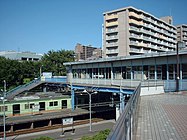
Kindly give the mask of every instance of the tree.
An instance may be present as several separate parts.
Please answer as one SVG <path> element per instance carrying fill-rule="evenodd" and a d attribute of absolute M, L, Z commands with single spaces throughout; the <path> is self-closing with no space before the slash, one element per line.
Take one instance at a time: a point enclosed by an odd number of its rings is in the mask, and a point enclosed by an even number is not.
<path fill-rule="evenodd" d="M 52 50 L 50 51 L 42 57 L 42 61 L 41 62 L 43 66 L 43 71 L 49 72 L 53 72 L 53 75 L 59 76 L 60 75 L 64 75 L 62 76 L 66 75 L 66 69 L 64 65 L 62 64 L 65 62 L 75 61 L 74 60 L 74 53 L 75 52 L 66 50 L 62 50 L 56 51 Z"/>

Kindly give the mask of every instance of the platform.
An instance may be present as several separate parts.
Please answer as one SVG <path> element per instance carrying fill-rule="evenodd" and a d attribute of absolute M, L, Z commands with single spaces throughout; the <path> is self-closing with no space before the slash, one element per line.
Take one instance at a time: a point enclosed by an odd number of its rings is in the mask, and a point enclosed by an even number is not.
<path fill-rule="evenodd" d="M 139 112 L 138 121 L 137 132 L 135 138 L 137 140 L 187 140 L 187 91 L 183 92 L 175 93 L 168 93 L 157 95 L 145 96 L 141 96 L 140 108 Z"/>

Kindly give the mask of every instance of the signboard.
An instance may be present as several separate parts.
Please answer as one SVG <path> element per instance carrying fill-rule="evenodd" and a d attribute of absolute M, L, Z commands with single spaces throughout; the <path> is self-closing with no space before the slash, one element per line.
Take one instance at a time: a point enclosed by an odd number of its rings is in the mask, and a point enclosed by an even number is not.
<path fill-rule="evenodd" d="M 42 73 L 43 77 L 47 78 L 51 78 L 52 76 L 52 72 L 44 72 Z"/>
<path fill-rule="evenodd" d="M 63 118 L 62 121 L 63 125 L 68 125 L 73 124 L 73 117 L 69 118 Z"/>

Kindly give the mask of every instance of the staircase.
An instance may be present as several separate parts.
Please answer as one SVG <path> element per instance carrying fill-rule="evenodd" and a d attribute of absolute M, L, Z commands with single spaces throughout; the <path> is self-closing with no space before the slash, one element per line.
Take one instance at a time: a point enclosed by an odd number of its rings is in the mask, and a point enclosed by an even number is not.
<path fill-rule="evenodd" d="M 40 78 L 38 78 L 24 85 L 21 85 L 7 92 L 7 99 L 11 99 L 15 96 L 18 95 L 18 94 L 31 89 L 41 84 L 42 83 L 44 82 L 40 80 L 42 79 Z"/>

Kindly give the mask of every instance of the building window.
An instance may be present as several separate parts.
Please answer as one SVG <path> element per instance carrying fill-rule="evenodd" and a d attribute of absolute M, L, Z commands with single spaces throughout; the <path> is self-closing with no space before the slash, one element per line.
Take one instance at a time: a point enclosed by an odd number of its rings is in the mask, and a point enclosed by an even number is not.
<path fill-rule="evenodd" d="M 30 104 L 30 109 L 32 109 L 34 105 L 34 103 Z"/>
<path fill-rule="evenodd" d="M 187 79 L 187 64 L 182 64 L 182 79 Z"/>
<path fill-rule="evenodd" d="M 4 107 L 5 107 L 5 111 L 8 111 L 8 106 L 4 106 L 0 106 L 0 112 L 4 112 Z"/>
<path fill-rule="evenodd" d="M 51 101 L 53 102 L 49 102 L 49 106 L 58 106 L 58 101 Z"/>
<path fill-rule="evenodd" d="M 126 67 L 127 73 L 126 71 L 127 77 L 126 75 L 127 79 L 131 79 L 131 67 L 129 66 Z"/>
<path fill-rule="evenodd" d="M 30 108 L 29 104 L 25 104 L 25 109 L 30 109 Z"/>
<path fill-rule="evenodd" d="M 133 79 L 140 80 L 142 79 L 142 66 L 134 66 L 132 67 Z"/>
<path fill-rule="evenodd" d="M 121 67 L 114 67 L 113 70 L 113 79 L 121 79 L 122 78 L 121 73 Z"/>
<path fill-rule="evenodd" d="M 157 79 L 161 80 L 162 78 L 162 66 L 157 66 L 157 70 L 156 68 L 157 72 Z"/>
<path fill-rule="evenodd" d="M 54 101 L 54 106 L 58 106 L 58 101 Z"/>
<path fill-rule="evenodd" d="M 149 78 L 151 79 L 155 79 L 155 66 L 149 66 Z"/>
<path fill-rule="evenodd" d="M 53 106 L 53 102 L 49 102 L 49 106 Z"/>
<path fill-rule="evenodd" d="M 174 73 L 175 75 L 174 66 L 175 65 L 171 64 L 169 65 L 168 66 L 169 78 L 170 79 L 174 79 Z"/>

